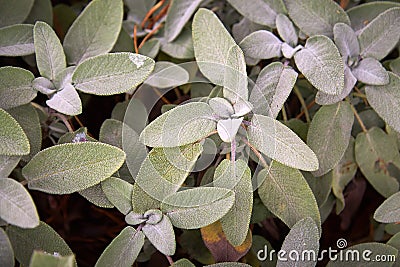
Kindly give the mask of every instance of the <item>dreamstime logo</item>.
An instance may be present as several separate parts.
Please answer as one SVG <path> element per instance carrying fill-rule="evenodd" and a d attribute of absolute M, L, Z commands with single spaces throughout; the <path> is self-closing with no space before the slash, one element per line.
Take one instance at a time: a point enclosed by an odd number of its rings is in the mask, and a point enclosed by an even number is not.
<path fill-rule="evenodd" d="M 268 247 L 266 244 L 263 249 L 262 249 L 257 252 L 257 258 L 261 261 L 273 261 L 275 258 L 279 261 L 312 262 L 321 261 L 328 257 L 328 261 L 351 262 L 396 262 L 396 255 L 391 254 L 387 255 L 375 253 L 372 250 L 360 248 L 356 249 L 345 249 L 347 246 L 347 241 L 343 238 L 339 238 L 336 243 L 338 249 L 333 249 L 331 246 L 327 249 L 321 250 L 319 255 L 317 251 L 311 249 L 297 250 L 294 249 L 289 251 L 282 249 L 278 251 L 271 249 L 273 250 L 268 251 Z"/>

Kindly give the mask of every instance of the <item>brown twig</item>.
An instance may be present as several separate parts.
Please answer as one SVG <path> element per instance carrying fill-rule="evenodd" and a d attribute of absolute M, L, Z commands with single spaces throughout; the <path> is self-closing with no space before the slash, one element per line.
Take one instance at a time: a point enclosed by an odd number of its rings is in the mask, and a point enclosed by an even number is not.
<path fill-rule="evenodd" d="M 161 100 L 166 104 L 173 104 L 158 91 L 160 90 L 155 89 L 157 88 L 152 87 L 153 91 L 158 95 L 158 98 L 159 96 Z"/>
<path fill-rule="evenodd" d="M 159 2 L 150 9 L 143 20 L 141 24 L 141 26 L 144 30 L 145 26 L 146 22 L 147 22 L 154 12 L 158 11 L 156 10 L 158 9 L 164 4 L 165 0 L 162 0 Z"/>
<path fill-rule="evenodd" d="M 138 47 L 137 44 L 137 26 L 135 23 L 134 27 L 133 38 L 134 43 L 134 47 L 135 53 L 139 53 Z"/>
<path fill-rule="evenodd" d="M 308 104 L 306 108 L 306 110 L 308 110 L 314 106 L 316 102 L 315 101 L 314 99 L 313 101 Z M 304 108 L 296 117 L 296 119 L 300 119 L 305 113 L 305 112 Z"/>
<path fill-rule="evenodd" d="M 145 36 L 141 42 L 138 48 L 140 48 L 138 49 L 142 48 L 146 41 L 164 25 L 161 22 L 160 24 Z"/>

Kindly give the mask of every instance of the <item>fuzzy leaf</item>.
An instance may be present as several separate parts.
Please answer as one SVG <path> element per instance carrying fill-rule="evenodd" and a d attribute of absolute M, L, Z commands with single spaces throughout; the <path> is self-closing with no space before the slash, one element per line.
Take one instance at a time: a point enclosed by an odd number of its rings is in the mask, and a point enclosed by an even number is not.
<path fill-rule="evenodd" d="M 152 71 L 155 63 L 152 59 L 142 55 L 125 52 L 102 55 L 90 58 L 78 65 L 73 74 L 72 80 L 76 89 L 86 93 L 101 95 L 109 95 L 123 93 L 135 87 L 144 81 Z"/>
<path fill-rule="evenodd" d="M 113 203 L 111 203 L 105 194 L 102 189 L 101 184 L 97 184 L 81 191 L 78 193 L 91 203 L 97 206 L 104 208 L 112 208 L 114 207 Z"/>
<path fill-rule="evenodd" d="M 131 203 L 133 189 L 133 185 L 121 179 L 113 177 L 111 177 L 101 182 L 101 187 L 104 193 L 109 200 L 121 213 L 125 215 L 132 210 L 132 201 Z"/>
<path fill-rule="evenodd" d="M 76 65 L 88 58 L 109 52 L 112 48 L 117 40 L 121 28 L 123 16 L 123 2 L 120 0 L 94 0 L 88 4 L 71 26 L 65 36 L 63 45 L 67 58 L 68 64 L 72 65 Z"/>
<path fill-rule="evenodd" d="M 210 224 L 222 218 L 231 208 L 235 199 L 235 195 L 233 191 L 224 188 L 204 187 L 189 189 L 172 194 L 165 198 L 161 206 L 161 210 L 169 217 L 173 225 L 176 227 L 184 229 L 191 229 L 200 228 Z"/>
<path fill-rule="evenodd" d="M 367 97 L 368 101 L 373 108 L 386 122 L 398 132 L 400 132 L 400 117 L 396 115 L 400 112 L 400 93 L 399 89 L 400 83 L 400 77 L 388 71 L 389 77 L 389 84 L 380 86 L 366 86 L 365 90 Z"/>
<path fill-rule="evenodd" d="M 0 177 L 8 177 L 14 169 L 18 164 L 20 162 L 21 156 L 10 156 L 0 155 Z"/>
<path fill-rule="evenodd" d="M 29 266 L 31 255 L 33 254 L 34 250 L 38 250 L 46 252 L 50 254 L 57 253 L 62 256 L 68 256 L 73 254 L 73 253 L 67 244 L 57 232 L 52 228 L 44 222 L 40 222 L 39 226 L 32 229 L 24 229 L 14 226 L 9 226 L 6 231 L 11 242 L 16 258 L 21 265 L 25 266 Z M 76 262 L 74 262 L 74 266 L 77 266 Z"/>
<path fill-rule="evenodd" d="M 0 108 L 7 109 L 29 103 L 32 100 L 36 97 L 37 93 L 32 87 L 32 82 L 34 79 L 34 75 L 30 71 L 20 68 L 8 66 L 0 68 Z"/>
<path fill-rule="evenodd" d="M 174 262 L 171 266 L 172 267 L 195 267 L 195 265 L 187 259 L 183 258 L 179 260 Z"/>
<path fill-rule="evenodd" d="M 26 20 L 24 21 L 27 23 L 33 24 L 37 21 L 41 21 L 45 22 L 51 26 L 53 26 L 53 9 L 51 0 L 35 0 L 32 8 Z"/>
<path fill-rule="evenodd" d="M 274 161 L 269 169 L 264 169 L 258 174 L 258 178 L 262 183 L 258 190 L 259 196 L 266 207 L 289 227 L 293 227 L 297 222 L 307 217 L 311 217 L 318 226 L 319 232 L 321 232 L 321 221 L 317 203 L 311 190 L 300 171 L 283 165 Z"/>
<path fill-rule="evenodd" d="M 172 42 L 168 42 L 164 39 L 163 38 L 160 40 L 161 44 L 161 50 L 168 55 L 175 58 L 182 59 L 190 59 L 194 58 L 194 50 L 193 43 L 192 32 L 190 27 L 184 27 L 184 28 L 178 37 Z"/>
<path fill-rule="evenodd" d="M 239 44 L 243 51 L 246 57 L 258 59 L 268 59 L 276 57 L 281 57 L 281 50 L 282 42 L 272 33 L 268 31 L 264 30 L 260 30 L 255 32 L 254 32 L 244 38 Z"/>
<path fill-rule="evenodd" d="M 254 106 L 253 113 L 269 116 L 273 118 L 276 118 L 287 99 L 297 79 L 298 74 L 290 67 L 285 67 L 281 62 L 274 62 L 263 68 L 259 74 L 251 94 L 249 100 Z"/>
<path fill-rule="evenodd" d="M 216 124 L 213 120 L 212 116 L 213 112 L 210 106 L 205 103 L 198 102 L 194 102 L 175 107 L 175 108 L 163 114 L 153 121 L 143 130 L 140 136 L 140 141 L 146 145 L 152 147 L 174 147 L 193 143 L 209 135 L 216 128 Z"/>
<path fill-rule="evenodd" d="M 146 223 L 143 227 L 142 230 L 144 234 L 155 247 L 162 253 L 166 255 L 171 255 L 175 254 L 176 245 L 175 236 L 174 230 L 171 222 L 167 216 L 163 216 L 160 222 L 156 224 L 150 224 Z"/>
<path fill-rule="evenodd" d="M 384 67 L 383 67 L 379 61 L 373 58 L 366 58 L 362 60 L 361 60 L 356 67 L 352 69 L 352 74 L 361 82 L 370 85 L 384 85 L 389 83 L 389 76 L 387 72 Z"/>
<path fill-rule="evenodd" d="M 319 163 L 319 169 L 312 174 L 315 176 L 321 176 L 325 174 L 338 164 L 340 160 L 343 156 L 349 143 L 352 128 L 354 120 L 354 116 L 349 103 L 347 102 L 339 102 L 335 104 L 327 106 L 322 106 L 315 115 L 308 130 L 307 143 L 317 156 Z"/>
<path fill-rule="evenodd" d="M 214 186 L 233 190 L 235 193 L 235 201 L 230 211 L 223 217 L 221 219 L 222 228 L 225 234 L 227 239 L 232 245 L 237 246 L 241 245 L 245 241 L 248 231 L 252 212 L 253 198 L 253 193 L 251 175 L 251 171 L 244 160 L 237 160 L 234 164 L 228 160 L 223 160 L 218 166 L 215 172 L 213 182 Z"/>
<path fill-rule="evenodd" d="M 18 156 L 25 155 L 29 154 L 30 150 L 30 146 L 29 141 L 25 133 L 21 127 L 15 119 L 8 113 L 2 109 L 0 109 L 0 120 L 1 124 L 0 139 L 0 155 L 13 156 Z"/>
<path fill-rule="evenodd" d="M 127 226 L 121 231 L 119 235 L 114 238 L 112 242 L 108 245 L 99 258 L 96 263 L 95 267 L 121 266 L 132 266 L 140 252 L 144 244 L 144 240 L 145 236 L 141 231 L 136 231 L 132 226 Z"/>
<path fill-rule="evenodd" d="M 2 7 L 0 13 L 0 28 L 11 25 L 21 23 L 27 18 L 34 3 L 34 0 L 22 0 L 14 1 L 4 0 L 0 0 L 0 6 Z"/>
<path fill-rule="evenodd" d="M 329 0 L 284 0 L 289 14 L 289 16 L 302 32 L 310 36 L 317 35 L 325 35 L 329 37 L 333 37 L 333 28 L 336 23 L 342 22 L 346 24 L 350 24 L 350 20 L 346 13 L 336 2 Z"/>
<path fill-rule="evenodd" d="M 379 15 L 374 19 L 365 27 L 361 31 L 358 36 L 359 44 L 360 42 L 361 55 L 363 58 L 372 57 L 378 60 L 382 59 L 395 47 L 399 40 L 400 36 L 400 7 L 396 7 L 389 9 Z"/>
<path fill-rule="evenodd" d="M 397 192 L 384 201 L 377 209 L 374 214 L 374 219 L 379 222 L 384 223 L 396 223 L 400 222 L 400 192 Z"/>
<path fill-rule="evenodd" d="M 343 91 L 344 85 L 344 64 L 337 48 L 334 44 L 327 36 L 318 35 L 307 39 L 305 47 L 294 55 L 295 62 L 299 70 L 302 72 L 309 82 L 319 90 L 325 93 L 333 95 L 338 95 Z"/>
<path fill-rule="evenodd" d="M 154 72 L 148 77 L 144 83 L 154 87 L 161 88 L 171 88 L 179 86 L 185 84 L 189 81 L 189 73 L 183 68 L 173 63 L 165 61 L 159 61 L 155 63 Z"/>
<path fill-rule="evenodd" d="M 140 49 L 139 47 L 139 54 L 141 54 L 149 57 L 153 59 L 158 55 L 161 45 L 161 43 L 159 39 L 151 39 L 145 43 Z M 130 51 L 132 46 L 129 46 L 129 51 Z M 131 37 L 128 35 L 130 40 L 132 41 Z"/>
<path fill-rule="evenodd" d="M 213 112 L 219 116 L 224 118 L 228 118 L 235 113 L 232 105 L 229 101 L 224 98 L 216 97 L 213 98 L 211 98 L 208 103 L 213 110 Z"/>
<path fill-rule="evenodd" d="M 0 28 L 0 56 L 21 56 L 33 54 L 35 51 L 34 47 L 33 34 L 33 25 L 25 24 L 18 24 L 9 26 Z"/>
<path fill-rule="evenodd" d="M 41 94 L 51 95 L 55 93 L 56 93 L 56 87 L 53 82 L 48 79 L 44 77 L 38 77 L 34 79 L 32 83 L 32 87 L 39 92 L 43 93 Z"/>
<path fill-rule="evenodd" d="M 0 265 L 6 267 L 11 267 L 15 266 L 14 254 L 12 246 L 7 235 L 4 230 L 1 227 L 0 230 Z"/>
<path fill-rule="evenodd" d="M 71 84 L 67 84 L 67 85 L 53 95 L 52 95 L 50 99 L 46 101 L 46 104 L 50 107 L 64 114 L 69 115 L 77 115 L 82 113 L 82 104 L 78 93 L 75 89 Z"/>
<path fill-rule="evenodd" d="M 51 267 L 55 266 L 60 267 L 73 267 L 75 262 L 75 257 L 74 255 L 64 256 L 54 255 L 39 251 L 34 251 L 31 258 L 30 262 L 29 267 Z"/>
<path fill-rule="evenodd" d="M 344 23 L 336 23 L 333 29 L 334 37 L 334 41 L 340 53 L 347 62 L 348 58 L 349 57 L 358 57 L 360 53 L 360 49 L 356 33 L 354 31 L 350 26 Z"/>
<path fill-rule="evenodd" d="M 237 119 L 233 119 L 227 118 L 229 119 L 219 120 L 217 124 L 217 128 L 218 134 L 222 141 L 230 143 L 234 140 L 243 120 L 243 118 Z"/>
<path fill-rule="evenodd" d="M 281 250 L 288 252 L 293 251 L 297 251 L 298 261 L 296 258 L 296 254 L 285 255 L 281 261 L 279 258 L 276 267 L 289 267 L 296 266 L 300 265 L 306 267 L 314 267 L 316 264 L 316 260 L 318 255 L 319 247 L 319 241 L 318 228 L 316 224 L 312 218 L 307 217 L 297 222 L 294 226 L 293 226 L 283 242 Z M 292 260 L 293 256 L 296 260 Z"/>
<path fill-rule="evenodd" d="M 309 171 L 314 171 L 318 169 L 318 159 L 312 150 L 292 131 L 282 123 L 269 117 L 261 115 L 254 115 L 252 119 L 251 124 L 248 128 L 249 141 L 254 147 L 267 156 L 281 163 L 291 167 Z"/>
<path fill-rule="evenodd" d="M 39 225 L 39 217 L 34 203 L 30 195 L 26 189 L 18 182 L 12 179 L 8 178 L 0 178 L 0 217 L 4 220 L 10 224 L 15 225 L 22 228 L 33 228 Z"/>
<path fill-rule="evenodd" d="M 86 189 L 104 180 L 109 177 L 120 168 L 125 159 L 125 152 L 116 147 L 97 142 L 81 142 L 77 143 L 71 143 L 53 146 L 42 151 L 35 155 L 29 163 L 23 168 L 22 172 L 23 176 L 27 179 L 29 188 L 32 189 L 54 194 L 67 194 Z"/>
<path fill-rule="evenodd" d="M 166 17 L 165 28 L 165 36 L 168 42 L 171 42 L 175 40 L 191 17 L 196 10 L 200 4 L 202 0 L 173 0 L 170 6 Z"/>
<path fill-rule="evenodd" d="M 279 14 L 276 18 L 276 22 L 277 30 L 281 38 L 287 43 L 291 46 L 294 47 L 297 45 L 298 41 L 298 36 L 295 28 L 293 24 L 287 16 L 283 14 Z"/>

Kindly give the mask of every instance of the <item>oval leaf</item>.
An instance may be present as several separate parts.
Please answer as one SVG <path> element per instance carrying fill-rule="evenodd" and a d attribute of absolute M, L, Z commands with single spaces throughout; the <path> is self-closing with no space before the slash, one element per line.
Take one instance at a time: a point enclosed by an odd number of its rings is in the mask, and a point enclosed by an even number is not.
<path fill-rule="evenodd" d="M 363 83 L 371 85 L 384 85 L 389 83 L 389 76 L 387 72 L 380 62 L 377 60 L 373 58 L 365 58 L 359 62 L 357 66 L 352 69 L 353 76 L 354 75 L 357 79 L 357 80 Z"/>
<path fill-rule="evenodd" d="M 132 201 L 131 203 L 133 189 L 133 185 L 121 179 L 113 177 L 111 177 L 101 182 L 101 187 L 104 193 L 111 203 L 122 213 L 126 215 L 130 211 L 132 210 Z"/>
<path fill-rule="evenodd" d="M 298 36 L 295 28 L 293 24 L 287 16 L 283 14 L 279 14 L 276 19 L 276 22 L 277 30 L 281 38 L 288 44 L 292 47 L 296 46 L 298 42 Z"/>
<path fill-rule="evenodd" d="M 45 102 L 50 107 L 56 110 L 61 113 L 72 116 L 77 115 L 82 113 L 82 104 L 78 93 L 75 89 L 71 84 L 67 84 L 59 91 L 52 95 L 50 99 Z"/>
<path fill-rule="evenodd" d="M 30 146 L 29 141 L 25 133 L 21 127 L 15 119 L 7 112 L 0 108 L 0 121 L 1 125 L 0 136 L 0 155 L 13 156 L 27 155 L 30 151 Z"/>
<path fill-rule="evenodd" d="M 384 201 L 377 209 L 374 214 L 374 219 L 379 222 L 384 223 L 396 223 L 400 222 L 400 192 L 397 192 Z"/>
<path fill-rule="evenodd" d="M 6 267 L 11 267 L 15 266 L 14 254 L 12 246 L 8 237 L 4 230 L 1 227 L 0 230 L 0 265 Z"/>
<path fill-rule="evenodd" d="M 333 29 L 334 37 L 334 41 L 340 53 L 343 57 L 346 62 L 350 56 L 350 58 L 358 57 L 360 53 L 360 49 L 359 44 L 356 33 L 354 31 L 350 26 L 344 23 L 336 23 Z"/>
<path fill-rule="evenodd" d="M 276 57 L 281 57 L 281 52 L 282 42 L 272 33 L 268 31 L 264 30 L 260 30 L 255 32 L 254 32 L 244 38 L 239 44 L 243 51 L 246 57 L 258 59 L 268 59 Z"/>
<path fill-rule="evenodd" d="M 34 251 L 31 258 L 29 267 L 49 267 L 53 266 L 62 267 L 73 267 L 75 262 L 75 256 L 73 255 L 65 256 L 61 256 L 39 251 Z"/>
<path fill-rule="evenodd" d="M 185 84 L 189 81 L 189 73 L 183 68 L 173 63 L 165 61 L 157 61 L 153 73 L 146 79 L 145 84 L 155 87 L 160 88 L 170 88 L 179 86 Z"/>
<path fill-rule="evenodd" d="M 100 207 L 105 208 L 113 208 L 114 206 L 108 199 L 102 189 L 101 184 L 97 184 L 95 185 L 90 187 L 79 192 L 80 195 L 93 204 Z"/>
<path fill-rule="evenodd" d="M 14 1 L 4 0 L 0 0 L 0 6 L 2 7 L 0 13 L 0 28 L 10 25 L 21 23 L 27 18 L 34 3 L 34 0 L 24 0 Z"/>
<path fill-rule="evenodd" d="M 0 56 L 21 56 L 33 54 L 35 51 L 34 47 L 33 32 L 33 25 L 25 24 L 18 24 L 9 26 L 0 28 Z"/>
<path fill-rule="evenodd" d="M 143 226 L 142 230 L 144 234 L 155 247 L 162 253 L 166 255 L 171 255 L 175 254 L 176 244 L 175 238 L 175 234 L 171 222 L 167 216 L 163 216 L 160 222 L 156 224 L 148 224 L 148 223 Z"/>

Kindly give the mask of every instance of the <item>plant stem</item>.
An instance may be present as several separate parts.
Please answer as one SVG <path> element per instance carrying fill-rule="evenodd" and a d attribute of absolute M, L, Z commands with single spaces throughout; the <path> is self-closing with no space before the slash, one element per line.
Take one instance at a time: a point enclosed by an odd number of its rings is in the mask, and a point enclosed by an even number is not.
<path fill-rule="evenodd" d="M 171 257 L 167 255 L 165 255 L 170 265 L 173 265 L 174 263 Z"/>
<path fill-rule="evenodd" d="M 261 154 L 247 139 L 243 138 L 242 139 L 246 145 L 248 145 L 250 148 L 256 155 L 257 156 L 264 167 L 265 168 L 269 168 L 269 166 Z"/>
<path fill-rule="evenodd" d="M 314 100 L 307 105 L 307 111 L 312 107 L 315 105 L 315 100 Z M 296 119 L 300 119 L 305 113 L 305 112 L 303 109 L 296 117 Z"/>
<path fill-rule="evenodd" d="M 303 97 L 300 91 L 296 85 L 294 87 L 294 92 L 298 98 L 304 112 L 304 113 L 306 120 L 308 123 L 311 122 L 307 107 L 307 106 Z"/>
<path fill-rule="evenodd" d="M 350 106 L 355 116 L 361 127 L 363 132 L 366 133 L 369 131 L 367 129 L 363 122 L 354 106 L 352 105 L 348 99 L 347 97 L 347 100 L 350 104 Z"/>
<path fill-rule="evenodd" d="M 160 97 L 163 102 L 167 104 L 171 104 L 171 102 L 161 94 L 159 90 L 153 87 L 152 86 L 153 91 L 159 96 L 157 97 Z"/>
<path fill-rule="evenodd" d="M 282 107 L 282 111 L 281 109 L 282 113 L 283 120 L 285 123 L 288 119 L 286 110 L 285 105 L 285 103 Z"/>
<path fill-rule="evenodd" d="M 53 115 L 59 118 L 64 123 L 67 128 L 69 132 L 74 132 L 74 130 L 71 125 L 68 121 L 67 117 L 65 115 L 58 113 L 54 113 Z"/>
<path fill-rule="evenodd" d="M 134 28 L 133 35 L 134 47 L 135 53 L 139 53 L 137 42 L 137 26 L 135 23 Z"/>
<path fill-rule="evenodd" d="M 234 164 L 236 160 L 236 141 L 234 138 L 231 142 L 231 160 Z"/>

